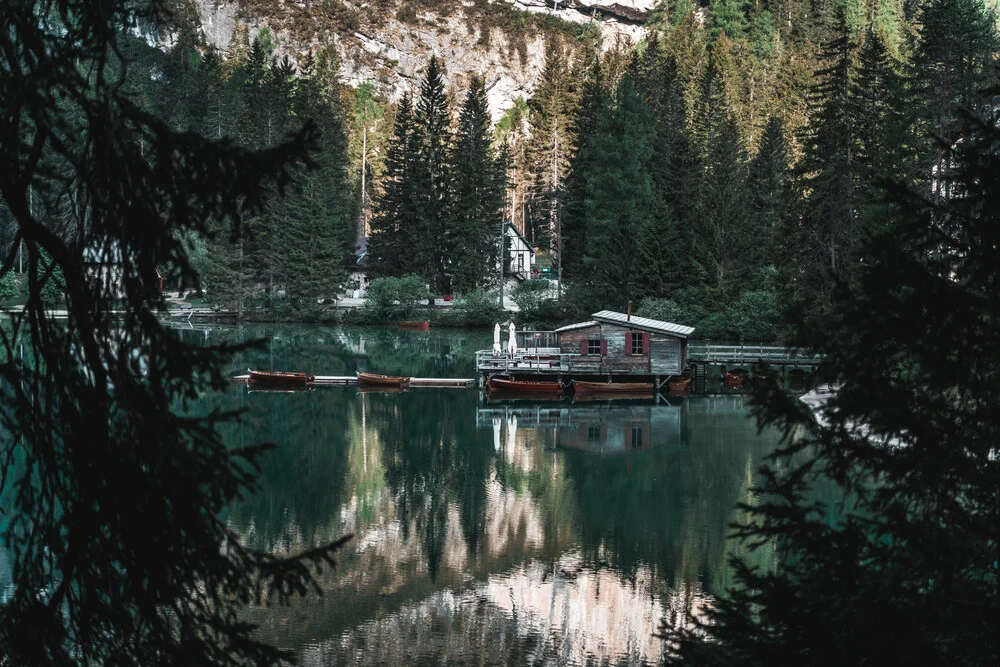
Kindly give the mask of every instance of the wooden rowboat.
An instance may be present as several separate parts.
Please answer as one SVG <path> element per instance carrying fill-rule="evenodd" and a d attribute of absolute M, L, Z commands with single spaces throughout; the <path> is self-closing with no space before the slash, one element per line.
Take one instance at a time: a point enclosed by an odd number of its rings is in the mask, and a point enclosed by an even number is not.
<path fill-rule="evenodd" d="M 429 331 L 430 323 L 429 321 L 401 321 L 397 324 L 403 328 L 425 331 Z"/>
<path fill-rule="evenodd" d="M 360 386 L 395 387 L 409 387 L 410 381 L 410 377 L 396 376 L 390 376 L 378 374 L 355 372 Z"/>
<path fill-rule="evenodd" d="M 652 382 L 595 382 L 579 381 L 573 380 L 572 385 L 577 393 L 649 393 L 653 391 L 654 386 Z"/>
<path fill-rule="evenodd" d="M 743 384 L 744 375 L 739 372 L 726 372 L 724 376 L 724 381 L 727 387 L 739 387 Z"/>
<path fill-rule="evenodd" d="M 668 387 L 670 391 L 677 392 L 686 391 L 692 380 L 688 377 L 679 377 L 677 378 L 672 378 L 668 380 Z"/>
<path fill-rule="evenodd" d="M 508 379 L 496 377 L 492 377 L 487 380 L 487 385 L 490 390 L 494 391 L 498 390 L 512 392 L 543 393 L 556 393 L 562 391 L 564 385 L 560 382 L 533 381 Z"/>
<path fill-rule="evenodd" d="M 316 376 L 302 372 L 273 372 L 248 370 L 248 380 L 251 385 L 276 386 L 287 387 L 306 387 L 313 384 Z"/>

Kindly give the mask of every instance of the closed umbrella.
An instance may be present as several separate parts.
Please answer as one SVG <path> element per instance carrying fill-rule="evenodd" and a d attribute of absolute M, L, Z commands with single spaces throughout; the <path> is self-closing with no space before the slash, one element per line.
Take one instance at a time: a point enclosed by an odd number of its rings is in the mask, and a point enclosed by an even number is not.
<path fill-rule="evenodd" d="M 496 323 L 494 328 L 493 349 L 493 355 L 498 356 L 502 353 L 501 340 L 501 328 L 499 323 Z"/>
<path fill-rule="evenodd" d="M 509 335 L 508 350 L 509 354 L 513 355 L 517 352 L 516 333 L 516 329 L 514 323 L 510 323 L 509 328 Z"/>

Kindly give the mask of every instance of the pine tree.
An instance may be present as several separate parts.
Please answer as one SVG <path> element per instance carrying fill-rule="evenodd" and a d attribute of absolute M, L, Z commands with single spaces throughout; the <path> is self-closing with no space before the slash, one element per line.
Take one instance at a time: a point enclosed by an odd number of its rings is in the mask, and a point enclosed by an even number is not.
<path fill-rule="evenodd" d="M 920 130 L 938 137 L 941 143 L 930 152 L 923 166 L 929 173 L 924 177 L 938 196 L 949 196 L 942 188 L 947 182 L 948 165 L 943 158 L 948 148 L 957 141 L 962 109 L 979 110 L 984 102 L 978 93 L 996 81 L 995 57 L 1000 46 L 994 18 L 981 0 L 931 0 L 921 7 L 919 35 L 913 59 L 913 83 L 918 90 Z"/>
<path fill-rule="evenodd" d="M 595 52 L 584 82 L 580 102 L 573 115 L 573 128 L 578 148 L 571 161 L 565 188 L 564 203 L 561 218 L 563 261 L 563 276 L 566 281 L 585 277 L 583 259 L 587 248 L 586 229 L 586 200 L 588 196 L 587 177 L 599 161 L 599 157 L 589 145 L 597 131 L 598 120 L 610 104 L 609 95 L 605 85 L 599 53 Z"/>
<path fill-rule="evenodd" d="M 752 268 L 778 264 L 777 251 L 778 236 L 785 220 L 793 209 L 796 198 L 791 170 L 791 159 L 781 120 L 777 117 L 772 117 L 767 124 L 756 155 L 750 164 L 749 175 L 752 209 L 751 214 L 755 217 L 754 227 L 755 241 L 748 250 L 752 255 Z"/>
<path fill-rule="evenodd" d="M 754 227 L 754 218 L 750 213 L 750 193 L 748 187 L 747 163 L 735 119 L 730 114 L 717 122 L 709 142 L 709 149 L 699 189 L 700 206 L 697 227 L 703 251 L 702 257 L 707 271 L 709 284 L 720 290 L 737 291 L 742 280 L 746 279 L 754 265 L 752 256 L 754 246 L 761 241 Z"/>
<path fill-rule="evenodd" d="M 296 117 L 312 121 L 321 132 L 311 168 L 300 168 L 290 193 L 280 201 L 287 210 L 287 229 L 281 234 L 285 238 L 282 262 L 287 296 L 296 307 L 312 308 L 319 299 L 332 297 L 346 278 L 346 265 L 352 258 L 355 227 L 351 218 L 350 195 L 351 191 L 347 171 L 348 160 L 347 143 L 342 121 L 335 105 L 339 93 L 337 83 L 332 71 L 310 64 L 296 81 L 293 102 Z"/>
<path fill-rule="evenodd" d="M 597 130 L 588 145 L 593 167 L 587 173 L 588 196 L 586 200 L 586 253 L 584 259 L 587 282 L 585 289 L 594 306 L 620 304 L 630 299 L 638 300 L 642 295 L 642 286 L 649 281 L 644 274 L 647 267 L 643 246 L 653 197 L 652 184 L 648 170 L 653 136 L 649 113 L 630 76 L 625 74 L 617 87 L 614 106 L 607 108 L 598 120 Z"/>
<path fill-rule="evenodd" d="M 890 54 L 885 40 L 871 27 L 859 52 L 856 74 L 851 89 L 852 124 L 855 144 L 856 195 L 858 202 L 858 221 L 865 234 L 881 224 L 886 214 L 885 207 L 880 201 L 881 183 L 885 181 L 900 181 L 912 174 L 912 152 L 913 139 L 909 132 L 904 105 L 910 102 L 903 80 L 899 73 L 899 65 Z"/>
<path fill-rule="evenodd" d="M 699 245 L 695 239 L 698 180 L 701 162 L 691 141 L 684 89 L 674 55 L 655 54 L 654 66 L 650 67 L 649 81 L 645 87 L 649 94 L 655 132 L 650 166 L 654 195 L 649 238 L 647 244 L 650 256 L 651 294 L 663 295 L 671 288 L 702 281 L 705 272 L 693 250 Z"/>
<path fill-rule="evenodd" d="M 456 133 L 450 152 L 448 168 L 450 176 L 449 197 L 444 241 L 450 260 L 450 282 L 456 291 L 463 292 L 496 284 L 502 228 L 505 190 L 505 174 L 501 174 L 501 166 L 493 150 L 490 118 L 485 88 L 481 79 L 473 75 L 460 112 Z"/>
<path fill-rule="evenodd" d="M 415 160 L 415 148 L 413 134 L 413 110 L 410 95 L 405 94 L 397 105 L 392 135 L 388 142 L 380 192 L 377 196 L 371 224 L 371 235 L 368 242 L 368 256 L 367 265 L 375 274 L 397 276 L 417 272 L 418 265 L 415 256 L 416 243 L 419 237 L 419 222 L 416 216 L 413 169 Z"/>
<path fill-rule="evenodd" d="M 545 243 L 553 253 L 558 253 L 556 234 L 559 223 L 561 197 L 569 169 L 569 164 L 575 150 L 570 130 L 575 102 L 569 89 L 569 72 L 562 47 L 558 42 L 551 40 L 546 45 L 545 66 L 529 104 L 530 109 L 531 137 L 529 148 L 530 187 L 527 216 L 533 240 L 538 245 Z"/>
<path fill-rule="evenodd" d="M 413 169 L 412 176 L 416 218 L 420 225 L 414 232 L 415 245 L 410 247 L 421 273 L 439 293 L 448 293 L 450 287 L 448 279 L 449 263 L 445 240 L 445 211 L 448 188 L 447 155 L 450 142 L 448 98 L 445 91 L 440 64 L 436 56 L 431 56 L 415 109 L 413 135 Z"/>
<path fill-rule="evenodd" d="M 811 107 L 813 114 L 803 141 L 805 154 L 799 168 L 802 177 L 801 190 L 808 192 L 800 216 L 789 216 L 782 230 L 783 254 L 780 264 L 783 303 L 793 320 L 805 316 L 823 318 L 829 310 L 831 292 L 835 279 L 847 280 L 855 267 L 857 246 L 860 236 L 857 222 L 856 171 L 856 149 L 853 122 L 852 78 L 854 65 L 854 49 L 843 10 L 837 9 L 830 29 L 833 36 L 824 46 L 823 55 L 824 65 L 815 75 L 817 81 L 812 90 Z"/>

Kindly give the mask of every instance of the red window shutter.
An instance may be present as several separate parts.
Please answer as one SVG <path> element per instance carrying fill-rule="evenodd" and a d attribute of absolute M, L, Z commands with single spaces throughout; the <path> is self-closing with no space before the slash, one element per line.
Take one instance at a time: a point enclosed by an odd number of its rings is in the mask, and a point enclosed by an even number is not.
<path fill-rule="evenodd" d="M 607 342 L 604 338 L 600 342 L 600 347 L 602 357 L 607 355 Z"/>
<path fill-rule="evenodd" d="M 632 438 L 632 424 L 628 423 L 625 428 L 625 446 L 627 449 L 631 449 L 633 445 Z"/>
<path fill-rule="evenodd" d="M 643 339 L 642 346 L 644 356 L 649 356 L 650 352 L 650 334 L 647 332 L 642 333 Z"/>
<path fill-rule="evenodd" d="M 580 341 L 580 354 L 585 356 L 588 352 L 588 340 L 585 339 Z"/>

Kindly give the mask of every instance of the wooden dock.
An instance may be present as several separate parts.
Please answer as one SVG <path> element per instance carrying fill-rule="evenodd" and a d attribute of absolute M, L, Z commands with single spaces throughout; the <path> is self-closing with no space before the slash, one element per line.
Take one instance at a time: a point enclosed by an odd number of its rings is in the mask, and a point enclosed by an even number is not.
<path fill-rule="evenodd" d="M 423 378 L 411 377 L 410 382 L 410 387 L 438 388 L 469 388 L 475 385 L 475 379 L 447 378 Z M 322 376 L 316 375 L 313 386 L 358 386 L 358 380 L 356 376 Z M 249 375 L 237 375 L 232 378 L 233 383 L 240 382 L 246 383 L 249 379 Z"/>

